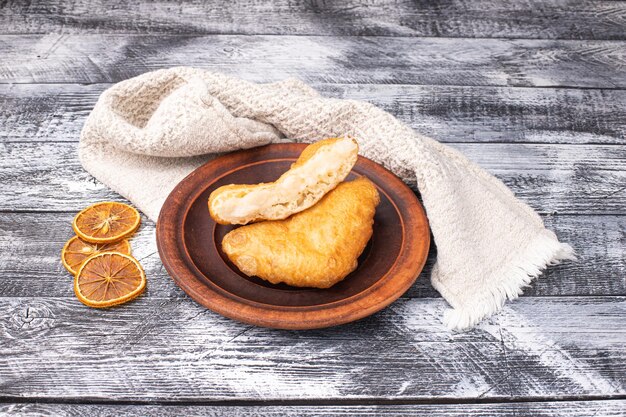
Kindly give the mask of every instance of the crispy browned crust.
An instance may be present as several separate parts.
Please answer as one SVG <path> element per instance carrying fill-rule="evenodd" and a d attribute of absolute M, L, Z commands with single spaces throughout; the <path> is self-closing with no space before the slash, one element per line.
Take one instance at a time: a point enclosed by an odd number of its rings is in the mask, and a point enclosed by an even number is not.
<path fill-rule="evenodd" d="M 276 181 L 272 183 L 246 184 L 233 184 L 222 186 L 212 192 L 208 201 L 208 207 L 210 215 L 217 223 L 226 225 L 232 223 L 223 218 L 215 211 L 214 200 L 224 193 L 236 190 L 241 190 L 241 195 L 244 195 L 255 189 L 267 186 L 271 186 L 289 174 L 288 170 Z M 318 150 L 323 147 L 334 143 L 343 138 L 327 138 L 314 143 L 306 147 L 296 161 L 291 166 L 290 170 L 298 167 L 302 165 L 308 160 L 315 155 Z M 266 217 L 258 216 L 250 219 L 247 223 L 249 223 L 267 219 Z"/>
<path fill-rule="evenodd" d="M 371 237 L 375 210 L 380 200 L 378 192 L 374 184 L 366 178 L 362 177 L 354 181 L 341 183 L 314 206 L 285 220 L 269 221 L 243 226 L 228 233 L 223 239 L 222 248 L 232 262 L 244 273 L 250 276 L 257 276 L 272 283 L 285 283 L 293 286 L 327 288 L 342 280 L 357 267 L 357 260 Z"/>
<path fill-rule="evenodd" d="M 316 142 L 311 144 L 305 148 L 296 161 L 292 164 L 291 168 L 295 168 L 302 165 L 313 156 L 319 149 L 323 147 L 335 143 L 342 138 L 328 138 Z"/>

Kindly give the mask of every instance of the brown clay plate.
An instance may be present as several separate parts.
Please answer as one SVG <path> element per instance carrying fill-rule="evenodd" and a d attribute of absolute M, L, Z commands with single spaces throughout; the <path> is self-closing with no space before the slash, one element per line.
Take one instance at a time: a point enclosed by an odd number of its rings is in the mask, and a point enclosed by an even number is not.
<path fill-rule="evenodd" d="M 247 323 L 267 327 L 286 329 L 307 329 L 328 327 L 350 322 L 367 316 L 384 308 L 404 293 L 418 277 L 426 260 L 430 241 L 429 229 L 424 210 L 413 192 L 396 176 L 381 166 L 361 156 L 347 180 L 364 175 L 376 184 L 382 199 L 376 211 L 372 238 L 359 259 L 357 269 L 342 281 L 329 289 L 297 288 L 281 284 L 275 285 L 254 277 L 247 277 L 232 264 L 221 250 L 221 239 L 235 227 L 216 224 L 209 215 L 207 203 L 210 193 L 221 185 L 266 182 L 275 181 L 296 160 L 306 145 L 302 144 L 275 144 L 248 150 L 231 153 L 208 162 L 187 176 L 170 194 L 161 210 L 157 225 L 157 245 L 162 262 L 173 279 L 189 296 L 202 305 L 225 316 Z"/>

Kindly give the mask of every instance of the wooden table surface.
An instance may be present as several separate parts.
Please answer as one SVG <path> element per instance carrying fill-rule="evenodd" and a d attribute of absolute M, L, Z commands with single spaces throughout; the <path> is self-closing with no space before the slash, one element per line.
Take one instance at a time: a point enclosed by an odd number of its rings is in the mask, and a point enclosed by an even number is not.
<path fill-rule="evenodd" d="M 20 411 L 41 414 L 98 415 L 274 415 L 278 416 L 429 415 L 624 416 L 626 403 L 626 2 L 557 0 L 425 1 L 280 1 L 240 0 L 209 4 L 199 1 L 114 1 L 94 3 L 83 0 L 28 1 L 4 0 L 0 6 L 0 414 Z M 548 227 L 578 250 L 580 261 L 552 268 L 499 314 L 466 333 L 451 333 L 439 323 L 446 304 L 428 283 L 434 252 L 416 284 L 399 300 L 379 314 L 349 325 L 317 331 L 276 331 L 241 324 L 208 311 L 188 298 L 165 273 L 156 251 L 154 223 L 145 219 L 132 247 L 147 271 L 148 289 L 143 297 L 123 307 L 103 311 L 86 308 L 74 297 L 71 280 L 58 259 L 63 244 L 72 234 L 70 220 L 79 209 L 100 200 L 125 200 L 83 171 L 76 156 L 79 132 L 98 95 L 113 83 L 148 71 L 178 65 L 188 65 L 224 72 L 262 83 L 297 76 L 328 96 L 364 100 L 382 107 L 419 131 L 457 148 L 504 181 L 521 198 L 541 213 Z"/>

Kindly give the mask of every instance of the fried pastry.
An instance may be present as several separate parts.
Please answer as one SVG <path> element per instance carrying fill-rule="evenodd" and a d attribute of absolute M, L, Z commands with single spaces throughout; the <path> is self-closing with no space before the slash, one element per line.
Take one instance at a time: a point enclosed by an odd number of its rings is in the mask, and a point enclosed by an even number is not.
<path fill-rule="evenodd" d="M 220 187 L 211 193 L 208 204 L 211 217 L 220 224 L 245 224 L 256 221 L 285 219 L 291 215 L 302 211 L 314 205 L 327 193 L 343 181 L 357 161 L 358 146 L 355 140 L 350 138 L 333 138 L 319 141 L 306 147 L 296 162 L 276 182 L 251 185 L 228 185 Z"/>
<path fill-rule="evenodd" d="M 344 278 L 357 267 L 357 260 L 372 235 L 375 210 L 380 200 L 376 186 L 364 176 L 356 180 L 339 184 L 336 188 L 324 196 L 316 205 L 285 220 L 269 221 L 243 226 L 226 234 L 222 242 L 223 250 L 231 261 L 246 275 L 259 277 L 272 283 L 285 283 L 292 286 L 326 288 L 330 287 Z"/>

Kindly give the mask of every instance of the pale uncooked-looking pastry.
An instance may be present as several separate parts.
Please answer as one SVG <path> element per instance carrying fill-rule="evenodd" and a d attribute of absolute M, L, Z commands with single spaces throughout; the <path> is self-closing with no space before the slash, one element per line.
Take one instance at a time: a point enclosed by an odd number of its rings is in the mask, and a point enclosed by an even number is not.
<path fill-rule="evenodd" d="M 358 146 L 355 140 L 350 138 L 333 138 L 319 141 L 308 146 L 289 170 L 274 182 L 251 185 L 228 185 L 220 187 L 211 193 L 208 204 L 211 217 L 220 224 L 245 224 L 256 221 L 285 219 L 291 215 L 302 211 L 314 205 L 328 192 L 334 188 L 347 176 L 357 160 Z"/>
<path fill-rule="evenodd" d="M 269 221 L 243 226 L 228 233 L 221 242 L 223 250 L 232 262 L 246 275 L 259 277 L 272 283 L 285 283 L 293 286 L 327 288 L 342 280 L 357 267 L 357 260 L 372 235 L 375 210 L 379 202 L 378 192 L 374 184 L 364 176 L 356 180 L 339 184 L 336 188 L 324 196 L 316 205 L 285 220 Z"/>

